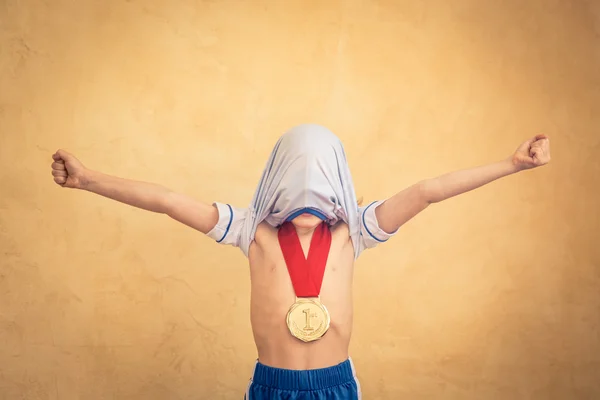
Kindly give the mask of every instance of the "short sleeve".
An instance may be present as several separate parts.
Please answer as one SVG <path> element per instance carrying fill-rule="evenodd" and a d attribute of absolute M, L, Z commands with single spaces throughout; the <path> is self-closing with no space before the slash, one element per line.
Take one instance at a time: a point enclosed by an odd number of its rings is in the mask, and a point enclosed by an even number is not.
<path fill-rule="evenodd" d="M 231 205 L 216 202 L 212 204 L 217 207 L 219 216 L 218 221 L 214 228 L 206 234 L 211 238 L 214 239 L 217 243 L 239 247 L 241 242 L 241 237 L 248 212 L 248 209 L 244 209 L 233 207 Z"/>
<path fill-rule="evenodd" d="M 376 208 L 385 202 L 385 200 L 383 200 L 372 202 L 372 203 L 365 207 L 359 207 L 359 219 L 360 229 L 359 250 L 359 254 L 364 250 L 375 247 L 381 243 L 384 243 L 398 232 L 388 233 L 380 228 L 375 212 Z"/>

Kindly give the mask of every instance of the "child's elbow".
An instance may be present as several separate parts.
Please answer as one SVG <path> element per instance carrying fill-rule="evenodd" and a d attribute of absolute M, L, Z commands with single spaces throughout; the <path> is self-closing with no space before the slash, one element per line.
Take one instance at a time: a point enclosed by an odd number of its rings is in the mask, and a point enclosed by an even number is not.
<path fill-rule="evenodd" d="M 433 179 L 428 179 L 422 181 L 417 184 L 419 201 L 429 205 L 430 204 L 437 203 L 443 199 L 442 188 L 440 184 L 437 180 Z"/>

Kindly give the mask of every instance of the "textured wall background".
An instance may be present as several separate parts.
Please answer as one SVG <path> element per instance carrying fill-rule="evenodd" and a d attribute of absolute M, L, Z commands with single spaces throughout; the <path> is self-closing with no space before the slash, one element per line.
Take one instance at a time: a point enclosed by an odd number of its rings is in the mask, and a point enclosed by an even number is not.
<path fill-rule="evenodd" d="M 161 183 L 208 202 L 216 200 L 247 206 L 273 143 L 285 129 L 302 122 L 319 122 L 329 127 L 345 141 L 359 196 L 367 201 L 388 196 L 419 179 L 508 157 L 520 142 L 541 131 L 551 136 L 554 162 L 542 169 L 516 175 L 431 208 L 401 229 L 397 237 L 360 258 L 356 274 L 356 319 L 352 350 L 366 399 L 600 399 L 600 190 L 600 133 L 600 2 L 579 0 L 495 1 L 186 1 L 0 0 L 0 399 L 242 399 L 255 357 L 249 321 L 249 275 L 244 256 L 168 219 L 84 193 L 55 187 L 50 173 L 51 155 L 60 146 L 75 153 L 88 167 L 119 176 Z"/>

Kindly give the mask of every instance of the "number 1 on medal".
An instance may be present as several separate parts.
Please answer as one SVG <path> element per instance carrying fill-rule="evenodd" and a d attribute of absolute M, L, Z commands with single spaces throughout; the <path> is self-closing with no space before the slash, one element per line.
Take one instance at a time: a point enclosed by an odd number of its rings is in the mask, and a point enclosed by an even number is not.
<path fill-rule="evenodd" d="M 308 309 L 304 309 L 303 312 L 306 316 L 306 323 L 304 329 L 306 331 L 310 331 L 315 330 L 311 327 L 310 323 L 310 319 L 312 316 L 310 313 L 310 309 L 306 308 Z"/>

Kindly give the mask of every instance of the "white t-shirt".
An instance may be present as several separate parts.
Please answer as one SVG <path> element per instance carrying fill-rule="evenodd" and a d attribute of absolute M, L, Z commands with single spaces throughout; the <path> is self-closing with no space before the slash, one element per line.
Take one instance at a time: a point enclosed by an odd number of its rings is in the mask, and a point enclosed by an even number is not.
<path fill-rule="evenodd" d="M 338 137 L 326 128 L 315 124 L 304 124 L 293 128 L 282 135 L 275 145 L 267 162 L 250 206 L 246 208 L 238 208 L 222 203 L 215 203 L 219 212 L 219 222 L 207 235 L 220 243 L 238 246 L 247 257 L 249 248 L 259 224 L 264 221 L 274 227 L 278 227 L 295 213 L 306 208 L 318 213 L 328 224 L 333 225 L 341 220 L 348 224 L 350 237 L 353 243 L 356 258 L 364 249 L 373 247 L 386 240 L 391 236 L 380 229 L 375 214 L 375 209 L 385 201 L 377 201 L 365 207 L 358 207 L 352 179 L 343 145 Z"/>
<path fill-rule="evenodd" d="M 244 227 L 248 222 L 248 216 L 251 209 L 237 208 L 227 204 L 217 202 L 213 204 L 218 208 L 219 214 L 219 219 L 217 225 L 207 234 L 218 243 L 240 247 L 243 242 L 251 243 L 253 239 L 247 236 L 243 238 L 245 230 Z M 379 227 L 374 210 L 385 201 L 380 200 L 363 207 L 358 207 L 358 214 L 359 236 L 354 245 L 358 247 L 355 251 L 355 259 L 366 249 L 372 248 L 386 241 L 396 233 L 389 234 Z"/>

